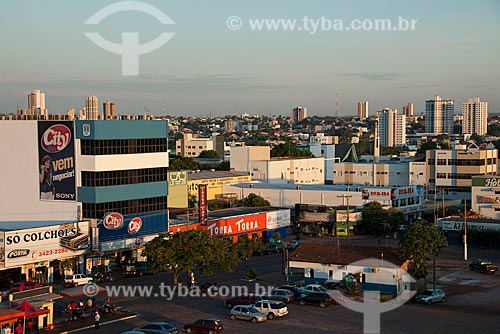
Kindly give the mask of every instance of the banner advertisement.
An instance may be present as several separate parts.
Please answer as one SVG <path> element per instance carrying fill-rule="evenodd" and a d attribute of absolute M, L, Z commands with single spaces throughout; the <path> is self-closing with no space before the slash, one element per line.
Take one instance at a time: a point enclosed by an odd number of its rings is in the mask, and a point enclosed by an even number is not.
<path fill-rule="evenodd" d="M 11 267 L 31 263 L 71 257 L 77 256 L 83 254 L 89 246 L 89 224 L 87 221 L 56 225 L 46 226 L 37 228 L 25 229 L 5 232 L 5 267 Z"/>
<path fill-rule="evenodd" d="M 199 220 L 200 224 L 206 224 L 207 220 L 207 186 L 205 185 L 199 185 L 198 190 L 198 196 L 199 216 Z"/>
<path fill-rule="evenodd" d="M 74 123 L 71 121 L 38 121 L 38 172 L 39 178 L 40 200 L 49 200 L 76 201 L 75 164 L 74 135 Z"/>
<path fill-rule="evenodd" d="M 290 210 L 288 209 L 286 210 L 272 211 L 266 212 L 267 222 L 267 228 L 268 230 L 277 229 L 284 227 L 290 226 Z"/>

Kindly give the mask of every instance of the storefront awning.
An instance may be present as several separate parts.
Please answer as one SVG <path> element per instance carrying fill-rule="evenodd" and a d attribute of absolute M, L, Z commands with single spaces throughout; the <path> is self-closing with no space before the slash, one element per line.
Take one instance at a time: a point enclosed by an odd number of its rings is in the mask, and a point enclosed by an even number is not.
<path fill-rule="evenodd" d="M 66 297 L 74 298 L 88 295 L 85 292 L 85 284 L 84 286 L 80 286 L 63 290 L 60 294 L 61 296 Z M 106 288 L 96 285 L 95 286 L 96 290 L 93 290 L 92 293 L 95 294 L 106 292 Z"/>
<path fill-rule="evenodd" d="M 6 324 L 19 321 L 18 320 L 18 318 L 22 318 L 25 316 L 25 312 L 19 310 L 7 309 L 0 309 L 0 326 L 4 324 Z"/>
<path fill-rule="evenodd" d="M 50 313 L 50 310 L 37 308 L 33 306 L 26 301 L 24 301 L 16 307 L 15 310 L 21 311 L 25 313 L 25 317 L 28 318 L 34 318 L 39 316 L 42 315 Z"/>

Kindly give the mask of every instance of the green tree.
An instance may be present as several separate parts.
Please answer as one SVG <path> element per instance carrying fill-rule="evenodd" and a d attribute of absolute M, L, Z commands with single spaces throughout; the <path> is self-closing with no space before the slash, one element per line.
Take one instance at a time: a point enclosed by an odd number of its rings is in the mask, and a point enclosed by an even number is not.
<path fill-rule="evenodd" d="M 215 169 L 222 171 L 229 171 L 230 169 L 230 161 L 224 161 Z"/>
<path fill-rule="evenodd" d="M 264 247 L 263 243 L 261 239 L 257 237 L 249 238 L 248 235 L 243 235 L 238 238 L 238 242 L 235 248 L 239 255 L 245 262 L 245 274 L 247 277 L 249 270 L 249 265 L 248 267 L 249 260 L 252 255 L 255 251 L 263 249 Z"/>
<path fill-rule="evenodd" d="M 500 136 L 500 125 L 496 123 L 491 123 L 493 124 L 489 124 L 488 127 L 487 134 L 489 135 L 496 136 Z"/>
<path fill-rule="evenodd" d="M 190 230 L 183 232 L 179 232 L 168 238 L 166 234 L 162 234 L 146 244 L 145 253 L 155 269 L 159 271 L 165 271 L 173 273 L 173 283 L 177 285 L 179 277 L 182 273 L 187 273 L 192 272 L 198 267 L 201 275 L 211 275 L 216 271 L 231 272 L 240 261 L 236 253 L 231 246 L 230 241 L 210 236 L 205 230 Z"/>
<path fill-rule="evenodd" d="M 427 142 L 423 143 L 417 151 L 417 153 L 424 154 L 428 150 L 432 150 L 437 148 L 437 143 L 432 141 Z"/>
<path fill-rule="evenodd" d="M 313 154 L 309 151 L 304 151 L 300 150 L 294 145 L 288 142 L 284 144 L 280 144 L 272 148 L 271 153 L 270 152 L 271 157 L 309 157 Z"/>
<path fill-rule="evenodd" d="M 228 208 L 230 207 L 229 203 L 225 201 L 218 199 L 214 199 L 216 200 L 212 200 L 208 201 L 208 210 L 212 211 L 214 210 L 218 210 Z"/>
<path fill-rule="evenodd" d="M 372 202 L 365 204 L 362 210 L 363 223 L 366 229 L 367 233 L 372 234 L 378 234 L 382 230 L 387 219 L 387 211 L 383 209 L 382 205 L 376 201 L 372 201 Z"/>
<path fill-rule="evenodd" d="M 184 157 L 177 157 L 169 161 L 169 170 L 175 171 L 188 170 L 198 170 L 199 168 L 199 164 L 195 162 L 192 158 Z"/>
<path fill-rule="evenodd" d="M 253 193 L 250 193 L 247 197 L 242 199 L 240 205 L 246 207 L 262 207 L 271 206 L 270 202 L 262 197 L 257 195 Z"/>
<path fill-rule="evenodd" d="M 398 247 L 399 253 L 402 259 L 410 261 L 408 270 L 416 279 L 425 278 L 429 267 L 427 261 L 430 254 L 437 256 L 442 248 L 447 246 L 447 240 L 439 231 L 435 225 L 429 223 L 424 220 L 418 220 L 409 226 L 402 234 Z"/>
<path fill-rule="evenodd" d="M 217 152 L 213 150 L 205 150 L 200 153 L 198 157 L 201 158 L 219 158 L 219 156 Z"/>
<path fill-rule="evenodd" d="M 402 211 L 395 208 L 390 208 L 386 210 L 387 216 L 387 226 L 391 232 L 396 230 L 398 225 L 402 223 L 404 219 L 404 215 Z"/>

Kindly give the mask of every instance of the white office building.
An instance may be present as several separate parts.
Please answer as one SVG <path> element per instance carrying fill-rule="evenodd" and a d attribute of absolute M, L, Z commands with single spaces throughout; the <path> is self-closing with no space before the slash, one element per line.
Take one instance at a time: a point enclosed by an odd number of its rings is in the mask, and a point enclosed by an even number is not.
<path fill-rule="evenodd" d="M 380 141 L 380 145 L 386 147 L 391 147 L 403 145 L 406 143 L 406 115 L 397 113 L 397 109 L 385 108 L 381 111 L 377 112 L 379 120 L 378 126 L 379 128 Z"/>

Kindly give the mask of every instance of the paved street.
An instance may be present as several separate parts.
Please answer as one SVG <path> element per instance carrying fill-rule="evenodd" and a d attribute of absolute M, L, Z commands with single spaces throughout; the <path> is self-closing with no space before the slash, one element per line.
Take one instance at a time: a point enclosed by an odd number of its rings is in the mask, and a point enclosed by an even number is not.
<path fill-rule="evenodd" d="M 438 258 L 438 266 L 437 276 L 444 279 L 437 283 L 449 293 L 446 304 L 421 305 L 413 304 L 405 305 L 381 316 L 381 333 L 500 333 L 500 284 L 500 275 L 486 275 L 468 271 L 466 262 L 461 259 L 461 248 L 451 247 L 444 251 L 442 256 Z M 169 321 L 181 329 L 184 324 L 200 317 L 220 317 L 225 325 L 225 333 L 301 333 L 307 332 L 322 333 L 363 333 L 363 321 L 362 316 L 339 305 L 333 305 L 324 309 L 313 306 L 300 306 L 296 304 L 289 304 L 289 314 L 285 318 L 258 324 L 249 323 L 242 321 L 231 321 L 228 316 L 229 312 L 224 306 L 222 297 L 212 297 L 196 298 L 192 297 L 178 298 L 168 301 L 161 297 L 139 298 L 117 298 L 112 301 L 125 308 L 138 313 L 138 318 L 109 325 L 103 327 L 106 333 L 118 333 L 152 321 Z M 243 285 L 254 286 L 255 282 L 265 285 L 272 285 L 283 281 L 281 254 L 259 257 L 253 257 L 250 262 L 250 266 L 256 269 L 261 279 L 254 282 L 246 282 L 242 280 L 244 266 L 240 265 L 234 273 L 219 275 L 207 279 L 214 279 L 221 285 Z M 124 279 L 116 281 L 113 285 L 151 285 L 158 286 L 161 281 L 171 285 L 171 275 L 164 273 L 151 276 Z M 497 260 L 500 256 L 498 252 L 476 250 L 471 249 L 471 258 L 482 255 Z M 373 242 L 373 240 L 360 238 L 351 241 L 359 244 Z M 82 333 L 95 333 L 93 329 Z M 202 283 L 205 278 L 198 278 Z"/>

